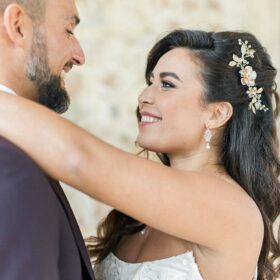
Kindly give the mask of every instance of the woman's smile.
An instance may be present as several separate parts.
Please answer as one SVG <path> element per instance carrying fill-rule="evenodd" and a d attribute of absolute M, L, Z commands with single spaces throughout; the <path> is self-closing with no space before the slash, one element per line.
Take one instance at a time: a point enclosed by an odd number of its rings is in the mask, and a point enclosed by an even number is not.
<path fill-rule="evenodd" d="M 163 119 L 160 117 L 147 112 L 142 112 L 141 115 L 141 119 L 139 123 L 140 126 L 144 126 L 154 124 L 159 122 Z"/>

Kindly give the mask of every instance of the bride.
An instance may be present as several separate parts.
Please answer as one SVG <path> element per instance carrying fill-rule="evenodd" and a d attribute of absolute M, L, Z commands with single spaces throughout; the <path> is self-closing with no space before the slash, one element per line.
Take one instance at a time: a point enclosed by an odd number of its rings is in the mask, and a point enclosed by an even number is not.
<path fill-rule="evenodd" d="M 146 72 L 147 86 L 140 95 L 138 102 L 139 133 L 137 143 L 146 150 L 156 152 L 163 164 L 157 163 L 120 150 L 104 142 L 46 108 L 25 99 L 4 94 L 0 94 L 0 134 L 16 144 L 28 154 L 51 176 L 71 185 L 94 198 L 115 208 L 100 226 L 90 252 L 95 261 L 95 272 L 98 280 L 136 279 L 229 280 L 276 279 L 279 274 L 273 266 L 273 260 L 279 257 L 279 242 L 273 235 L 272 227 L 280 209 L 279 163 L 276 133 L 276 118 L 279 107 L 277 94 L 274 87 L 276 72 L 265 50 L 254 36 L 248 33 L 225 32 L 209 33 L 201 31 L 175 30 L 160 40 L 149 53 Z M 273 97 L 276 101 L 273 109 Z"/>

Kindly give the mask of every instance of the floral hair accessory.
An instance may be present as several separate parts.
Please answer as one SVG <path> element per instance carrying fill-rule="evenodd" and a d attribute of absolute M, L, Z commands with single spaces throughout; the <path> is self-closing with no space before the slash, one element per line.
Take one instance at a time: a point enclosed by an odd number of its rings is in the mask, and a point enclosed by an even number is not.
<path fill-rule="evenodd" d="M 233 67 L 237 67 L 241 69 L 239 72 L 241 76 L 241 84 L 248 87 L 247 94 L 251 100 L 249 104 L 249 110 L 252 110 L 255 115 L 257 110 L 263 111 L 267 111 L 269 110 L 266 106 L 262 104 L 261 98 L 261 94 L 263 91 L 262 87 L 258 88 L 255 84 L 255 81 L 257 77 L 257 74 L 249 64 L 249 61 L 245 59 L 249 57 L 254 58 L 255 51 L 252 47 L 247 41 L 243 42 L 240 38 L 238 42 L 241 47 L 241 57 L 239 57 L 235 54 L 233 54 L 233 61 L 230 61 L 229 66 Z"/>

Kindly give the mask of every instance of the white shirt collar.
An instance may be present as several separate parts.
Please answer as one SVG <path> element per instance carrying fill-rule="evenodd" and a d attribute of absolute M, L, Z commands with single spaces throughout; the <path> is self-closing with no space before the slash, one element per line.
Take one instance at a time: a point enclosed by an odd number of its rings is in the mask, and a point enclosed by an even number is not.
<path fill-rule="evenodd" d="M 0 85 L 0 91 L 10 94 L 16 96 L 17 94 L 11 89 L 1 84 Z"/>

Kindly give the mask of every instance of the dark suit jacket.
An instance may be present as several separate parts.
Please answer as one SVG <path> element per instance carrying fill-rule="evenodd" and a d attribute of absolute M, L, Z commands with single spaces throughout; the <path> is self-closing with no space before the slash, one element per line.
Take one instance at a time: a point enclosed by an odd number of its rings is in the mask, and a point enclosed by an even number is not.
<path fill-rule="evenodd" d="M 59 183 L 47 177 L 42 171 L 25 153 L 5 139 L 0 136 L 0 280 L 93 280 L 94 278 L 91 266 L 81 233 L 66 197 Z"/>

